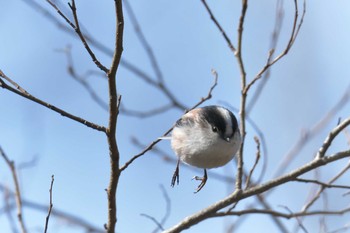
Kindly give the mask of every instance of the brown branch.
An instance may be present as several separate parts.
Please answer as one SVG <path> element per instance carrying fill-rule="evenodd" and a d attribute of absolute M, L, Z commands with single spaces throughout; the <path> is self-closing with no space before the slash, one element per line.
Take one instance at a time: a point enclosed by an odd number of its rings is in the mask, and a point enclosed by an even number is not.
<path fill-rule="evenodd" d="M 321 210 L 305 212 L 285 213 L 269 209 L 249 209 L 240 211 L 220 212 L 215 213 L 212 217 L 234 216 L 240 216 L 250 214 L 259 214 L 272 215 L 272 216 L 284 218 L 289 219 L 299 217 L 311 216 L 320 215 L 342 215 L 350 212 L 350 208 L 343 208 L 345 209 L 338 210 L 334 210 L 330 211 L 326 210 Z"/>
<path fill-rule="evenodd" d="M 49 220 L 52 210 L 53 206 L 52 198 L 52 194 L 54 179 L 54 175 L 52 175 L 51 179 L 51 183 L 49 191 L 49 204 L 48 213 L 46 217 L 44 232 L 45 233 L 47 233 Z"/>
<path fill-rule="evenodd" d="M 72 3 L 68 3 L 69 6 L 73 14 L 74 19 L 74 23 L 73 23 L 69 20 L 67 16 L 65 16 L 57 6 L 50 0 L 46 0 L 57 12 L 74 30 L 79 37 L 85 48 L 96 65 L 97 67 L 106 73 L 108 73 L 108 69 L 103 65 L 101 63 L 96 57 L 94 53 L 91 49 L 86 40 L 85 37 L 81 31 L 78 19 L 77 13 L 77 9 L 75 4 L 75 0 L 72 0 Z"/>
<path fill-rule="evenodd" d="M 216 18 L 212 12 L 206 1 L 207 0 L 201 0 L 201 1 L 209 14 L 211 19 L 219 30 L 224 38 L 230 49 L 234 54 L 236 51 L 236 50 L 231 41 L 227 35 L 225 31 L 217 20 Z"/>
<path fill-rule="evenodd" d="M 116 80 L 116 76 L 120 61 L 123 50 L 123 38 L 124 22 L 122 4 L 122 0 L 115 0 L 116 31 L 115 32 L 115 48 L 111 66 L 107 74 L 108 78 L 109 102 L 109 119 L 108 128 L 106 134 L 109 147 L 110 165 L 110 179 L 109 184 L 107 189 L 108 209 L 108 221 L 106 227 L 107 233 L 114 233 L 117 220 L 117 205 L 116 200 L 117 192 L 117 188 L 121 171 L 119 167 L 119 163 L 120 155 L 117 144 L 116 137 L 116 131 L 117 121 L 119 113 L 119 109 L 121 98 L 121 96 L 118 97 L 117 93 Z"/>
<path fill-rule="evenodd" d="M 27 99 L 37 103 L 49 109 L 58 113 L 63 116 L 78 122 L 85 125 L 86 126 L 99 131 L 106 132 L 106 128 L 104 127 L 88 121 L 82 118 L 78 117 L 63 110 L 59 108 L 44 101 L 33 96 L 17 84 L 14 86 L 17 88 L 14 88 L 5 83 L 1 78 L 3 78 L 11 83 L 14 82 L 8 77 L 0 70 L 0 87 L 1 87 L 10 91 Z M 12 82 L 8 81 L 11 80 Z"/>
<path fill-rule="evenodd" d="M 323 189 L 323 187 L 326 188 L 335 188 L 346 189 L 350 189 L 350 186 L 344 185 L 335 185 L 328 183 L 322 182 L 317 180 L 305 179 L 297 178 L 293 181 L 304 183 L 312 183 L 320 185 Z"/>
<path fill-rule="evenodd" d="M 17 174 L 14 162 L 10 160 L 0 145 L 0 154 L 4 159 L 6 163 L 10 169 L 14 183 L 15 187 L 15 197 L 17 209 L 17 216 L 19 224 L 21 228 L 21 232 L 24 233 L 28 232 L 23 219 L 23 212 L 22 199 L 20 190 L 19 185 Z"/>
<path fill-rule="evenodd" d="M 176 98 L 165 84 L 161 73 L 155 70 L 158 80 L 159 81 L 154 81 L 147 73 L 139 68 L 124 58 L 120 60 L 120 65 L 126 69 L 151 86 L 160 90 L 170 101 L 173 106 L 183 111 L 188 108 Z M 58 11 L 62 13 L 60 14 L 70 26 L 69 28 L 58 20 L 48 11 L 35 2 L 30 0 L 23 1 L 33 8 L 37 9 L 39 11 L 52 22 L 58 26 L 58 28 L 71 35 L 73 34 L 76 35 L 75 27 L 73 23 L 61 12 L 57 6 L 53 7 Z M 87 45 L 89 44 L 98 50 L 105 54 L 109 56 L 113 56 L 113 51 L 97 40 L 97 39 L 90 35 L 84 29 L 84 33 L 80 31 L 80 32 L 85 39 Z M 155 60 L 150 63 L 156 63 L 156 67 L 152 65 L 153 69 L 160 70 L 159 66 L 153 54 L 151 55 L 148 53 L 149 49 L 146 49 L 143 43 L 146 43 L 148 47 L 150 47 L 144 36 L 139 36 L 139 26 L 135 15 L 134 14 L 137 25 L 134 25 L 134 29 L 139 39 L 143 38 L 146 42 L 142 42 L 147 54 L 150 58 Z M 88 91 L 93 98 L 101 107 L 105 108 L 105 105 L 99 99 L 94 97 L 91 89 L 83 85 Z M 147 112 L 145 113 L 140 113 L 140 115 L 145 115 L 150 116 Z M 163 110 L 164 112 L 168 110 L 167 108 L 158 108 Z M 82 27 L 80 21 L 79 23 L 80 27 Z M 138 114 L 133 114 L 134 116 L 138 116 Z M 130 4 L 129 7 L 131 9 Z M 73 28 L 73 30 L 70 29 Z M 153 56 L 153 58 L 150 57 Z"/>
<path fill-rule="evenodd" d="M 299 17 L 298 8 L 298 4 L 297 0 L 294 0 L 295 13 L 291 35 L 287 44 L 284 50 L 277 57 L 272 60 L 272 56 L 274 52 L 274 49 L 271 49 L 268 56 L 267 61 L 265 65 L 257 74 L 253 80 L 251 80 L 249 84 L 245 87 L 244 92 L 248 92 L 249 90 L 255 83 L 257 81 L 263 77 L 262 75 L 273 65 L 286 55 L 287 55 L 294 43 L 298 35 L 303 22 L 306 11 L 305 6 L 305 0 L 304 3 L 303 8 L 303 12 L 301 17 L 299 23 L 298 22 Z"/>
<path fill-rule="evenodd" d="M 242 188 L 243 165 L 243 159 L 244 145 L 246 133 L 246 104 L 247 92 L 244 91 L 246 87 L 246 73 L 243 61 L 242 55 L 243 31 L 243 27 L 247 9 L 248 7 L 248 0 L 243 0 L 242 2 L 241 15 L 239 20 L 238 33 L 238 44 L 237 49 L 235 54 L 236 56 L 240 72 L 241 83 L 241 87 L 240 120 L 240 126 L 242 142 L 237 156 L 237 169 L 236 188 L 239 192 Z"/>
<path fill-rule="evenodd" d="M 214 216 L 216 212 L 234 203 L 252 196 L 259 194 L 276 187 L 291 181 L 297 177 L 304 174 L 317 168 L 341 159 L 345 158 L 350 157 L 350 150 L 345 150 L 322 158 L 316 159 L 287 174 L 285 175 L 269 181 L 265 183 L 251 188 L 247 190 L 237 190 L 225 198 L 211 205 L 192 215 L 187 217 L 177 224 L 164 232 L 168 233 L 179 232 L 188 228 L 196 224 L 201 221 Z"/>

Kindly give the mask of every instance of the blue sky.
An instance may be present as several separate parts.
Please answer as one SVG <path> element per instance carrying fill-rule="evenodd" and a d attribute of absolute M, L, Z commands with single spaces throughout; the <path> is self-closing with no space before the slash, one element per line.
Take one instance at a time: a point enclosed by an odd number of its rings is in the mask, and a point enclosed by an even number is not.
<path fill-rule="evenodd" d="M 17 164 L 37 159 L 35 166 L 18 171 L 23 195 L 27 199 L 41 203 L 48 203 L 51 174 L 55 175 L 53 207 L 82 217 L 101 228 L 107 219 L 107 203 L 104 189 L 108 186 L 109 170 L 108 148 L 105 135 L 72 121 L 7 91 L 0 89 L 0 145 Z M 348 1 L 324 1 L 308 1 L 305 19 L 298 38 L 289 54 L 272 68 L 270 80 L 250 116 L 265 134 L 268 151 L 268 168 L 264 180 L 271 179 L 277 166 L 299 137 L 302 130 L 309 128 L 322 118 L 343 94 L 349 84 L 349 65 L 350 41 Z M 234 56 L 227 46 L 222 36 L 212 22 L 200 1 L 151 1 L 135 0 L 130 2 L 139 21 L 143 31 L 157 58 L 167 86 L 179 100 L 187 106 L 191 106 L 205 96 L 213 81 L 211 69 L 215 69 L 219 76 L 219 83 L 207 105 L 224 101 L 235 107 L 239 107 L 240 93 L 239 70 Z M 73 62 L 78 73 L 82 74 L 89 70 L 97 70 L 80 41 L 56 27 L 53 23 L 22 1 L 0 1 L 1 14 L 0 19 L 0 69 L 32 94 L 67 111 L 102 125 L 106 125 L 108 114 L 90 98 L 89 93 L 68 75 L 67 60 L 61 50 L 70 45 L 72 49 Z M 118 216 L 117 232 L 150 232 L 156 227 L 150 220 L 139 215 L 143 212 L 160 220 L 165 212 L 165 201 L 159 185 L 164 187 L 171 201 L 171 215 L 164 227 L 170 227 L 185 217 L 213 203 L 233 191 L 233 187 L 210 177 L 204 189 L 194 196 L 193 192 L 197 184 L 190 178 L 203 172 L 186 169 L 186 165 L 181 166 L 180 185 L 171 189 L 170 182 L 175 165 L 163 162 L 156 153 L 149 152 L 131 165 L 122 175 L 118 192 Z M 250 1 L 244 31 L 243 53 L 248 79 L 252 79 L 264 64 L 268 53 L 270 37 L 274 23 L 276 1 Z M 131 137 L 137 137 L 141 143 L 148 144 L 164 133 L 183 113 L 178 110 L 172 110 L 154 117 L 142 119 L 120 115 L 117 135 L 122 164 L 142 149 L 131 143 Z M 114 16 L 113 1 L 87 1 L 76 1 L 80 20 L 87 30 L 106 46 L 112 49 L 114 42 Z M 149 86 L 124 67 L 120 67 L 118 74 L 118 91 L 123 97 L 123 104 L 130 109 L 148 110 L 168 102 L 160 91 Z M 125 12 L 124 58 L 131 62 L 151 76 L 155 75 L 147 56 L 136 36 L 127 13 Z M 240 1 L 207 1 L 231 40 L 236 45 L 236 31 L 240 10 Z M 286 205 L 294 211 L 300 210 L 309 191 L 306 185 L 287 184 L 267 198 L 277 210 L 279 205 Z M 348 103 L 302 151 L 288 167 L 288 171 L 310 161 L 328 133 L 337 123 L 338 117 L 345 118 L 350 114 Z M 267 216 L 253 216 L 244 221 L 238 232 L 255 232 L 263 228 L 275 233 L 279 231 Z M 234 218 L 208 220 L 186 232 L 212 232 L 223 231 Z M 293 6 L 285 1 L 285 13 L 278 50 L 287 42 L 293 18 Z M 39 227 L 43 227 L 46 214 L 24 209 L 25 220 L 30 230 L 35 232 Z M 254 130 L 249 125 L 245 152 L 245 165 L 248 170 L 255 160 Z M 91 76 L 88 80 L 102 99 L 107 100 L 107 82 L 100 76 Z M 71 228 L 61 220 L 52 218 L 50 225 L 51 232 L 84 232 L 78 228 Z M 344 166 L 345 160 L 320 170 L 320 176 L 326 181 Z M 4 162 L 0 160 L 0 183 L 12 186 L 11 176 Z M 212 171 L 216 173 L 235 176 L 235 164 L 231 163 L 224 167 Z M 347 147 L 345 135 L 341 135 L 330 151 L 342 150 Z M 333 208 L 346 205 L 349 197 L 339 197 L 334 194 Z M 11 232 L 6 217 L 0 214 L 0 225 L 4 232 Z M 110 57 L 96 50 L 96 56 L 108 67 L 111 61 Z M 332 227 L 342 227 L 345 223 L 344 218 L 329 218 Z M 157 146 L 175 158 L 168 141 L 164 141 Z M 304 225 L 312 232 L 317 230 L 311 226 L 318 225 L 318 218 L 313 218 Z M 54 10 L 44 1 L 36 1 L 54 14 Z M 295 220 L 283 221 L 291 229 L 295 224 Z M 250 201 L 243 201 L 237 208 L 244 208 Z M 261 171 L 261 163 L 256 173 Z M 316 207 L 323 207 L 321 202 Z"/>

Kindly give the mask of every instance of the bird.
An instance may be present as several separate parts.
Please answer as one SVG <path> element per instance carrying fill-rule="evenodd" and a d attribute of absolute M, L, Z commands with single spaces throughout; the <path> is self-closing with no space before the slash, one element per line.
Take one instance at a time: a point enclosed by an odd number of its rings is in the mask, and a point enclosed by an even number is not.
<path fill-rule="evenodd" d="M 179 184 L 179 169 L 180 161 L 191 166 L 203 169 L 204 173 L 203 177 L 195 176 L 192 178 L 201 182 L 194 193 L 198 193 L 203 188 L 206 183 L 208 178 L 207 169 L 221 167 L 231 161 L 241 146 L 241 136 L 237 120 L 233 113 L 229 110 L 221 106 L 213 105 L 193 109 L 183 115 L 175 124 L 170 138 L 171 142 L 171 146 L 178 158 L 177 164 L 171 182 L 171 186 L 174 187 L 175 183 Z"/>

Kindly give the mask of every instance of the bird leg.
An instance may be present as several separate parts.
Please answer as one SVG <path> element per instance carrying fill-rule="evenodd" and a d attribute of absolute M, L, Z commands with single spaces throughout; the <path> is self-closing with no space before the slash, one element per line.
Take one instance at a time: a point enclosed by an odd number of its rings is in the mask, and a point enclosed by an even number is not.
<path fill-rule="evenodd" d="M 199 177 L 197 176 L 193 177 L 193 179 L 198 180 L 202 181 L 201 182 L 194 193 L 198 193 L 204 186 L 206 184 L 207 178 L 208 178 L 206 169 L 204 169 L 204 175 L 203 177 Z"/>
<path fill-rule="evenodd" d="M 178 159 L 176 168 L 172 177 L 171 186 L 174 187 L 175 183 L 176 181 L 178 186 L 179 182 L 179 165 L 180 159 Z"/>

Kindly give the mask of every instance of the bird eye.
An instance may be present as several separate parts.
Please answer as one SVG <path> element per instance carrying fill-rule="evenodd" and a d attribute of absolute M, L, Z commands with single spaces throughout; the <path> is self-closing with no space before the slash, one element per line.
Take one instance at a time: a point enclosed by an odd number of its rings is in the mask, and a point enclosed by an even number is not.
<path fill-rule="evenodd" d="M 212 128 L 213 132 L 218 132 L 218 128 L 214 126 Z"/>

